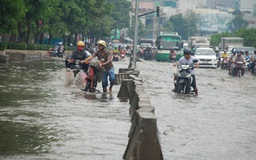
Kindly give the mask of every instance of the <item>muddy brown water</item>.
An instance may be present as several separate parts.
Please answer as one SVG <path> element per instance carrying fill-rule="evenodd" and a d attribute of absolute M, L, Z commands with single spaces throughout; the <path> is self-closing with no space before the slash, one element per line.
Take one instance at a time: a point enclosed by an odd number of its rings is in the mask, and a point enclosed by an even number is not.
<path fill-rule="evenodd" d="M 65 159 L 88 160 L 121 160 L 128 142 L 128 134 L 131 124 L 128 117 L 129 107 L 128 101 L 116 97 L 120 86 L 114 86 L 112 95 L 108 94 L 84 94 L 75 86 L 65 86 L 65 74 L 64 63 L 59 61 L 38 61 L 27 63 L 12 63 L 5 65 L 0 65 L 0 138 L 0 159 L 39 159 L 61 160 Z M 242 78 L 230 77 L 225 70 L 215 69 L 204 69 L 200 68 L 196 70 L 199 93 L 198 97 L 190 95 L 178 95 L 172 92 L 173 84 L 173 68 L 171 63 L 150 61 L 136 62 L 137 67 L 143 80 L 143 85 L 155 110 L 159 132 L 159 137 L 165 160 L 180 159 L 222 159 L 253 160 L 256 156 L 256 98 L 255 94 L 256 84 L 256 77 L 247 74 Z M 115 62 L 116 74 L 119 68 L 127 68 L 129 63 L 127 58 L 125 62 Z M 97 87 L 101 90 L 100 82 Z"/>

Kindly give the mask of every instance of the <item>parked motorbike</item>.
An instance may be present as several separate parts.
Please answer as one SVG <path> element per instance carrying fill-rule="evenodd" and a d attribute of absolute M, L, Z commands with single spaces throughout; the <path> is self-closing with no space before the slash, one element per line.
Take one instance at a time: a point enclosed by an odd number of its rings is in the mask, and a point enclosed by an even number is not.
<path fill-rule="evenodd" d="M 184 94 L 188 94 L 192 93 L 191 90 L 191 85 L 193 81 L 193 79 L 191 75 L 190 70 L 194 68 L 194 64 L 197 63 L 198 60 L 194 60 L 193 62 L 194 63 L 190 65 L 188 64 L 179 64 L 177 67 L 178 71 L 176 75 L 175 74 L 176 78 L 176 81 L 174 82 L 175 84 L 175 92 L 178 93 Z"/>

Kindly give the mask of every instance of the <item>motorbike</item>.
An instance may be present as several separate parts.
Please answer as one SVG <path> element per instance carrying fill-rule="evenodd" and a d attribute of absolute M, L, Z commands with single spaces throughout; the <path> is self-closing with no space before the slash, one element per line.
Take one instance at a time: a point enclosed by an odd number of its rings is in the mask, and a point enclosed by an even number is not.
<path fill-rule="evenodd" d="M 246 59 L 245 68 L 245 72 L 248 72 L 250 63 L 250 59 Z"/>
<path fill-rule="evenodd" d="M 47 52 L 49 56 L 54 57 L 58 57 L 58 51 L 53 48 L 50 48 Z"/>
<path fill-rule="evenodd" d="M 64 54 L 65 49 L 64 51 L 64 49 L 59 49 L 58 54 L 57 52 L 57 56 L 63 58 Z"/>
<path fill-rule="evenodd" d="M 228 58 L 221 58 L 221 69 L 226 70 L 228 69 Z"/>
<path fill-rule="evenodd" d="M 190 72 L 190 70 L 194 69 L 194 64 L 197 63 L 198 60 L 193 60 L 193 63 L 189 65 L 190 64 L 179 64 L 177 67 L 178 72 L 177 73 L 175 76 L 176 76 L 176 81 L 174 82 L 175 86 L 175 91 L 176 93 L 187 94 L 194 93 L 192 92 L 191 91 L 191 85 L 193 81 L 193 78 Z"/>
<path fill-rule="evenodd" d="M 47 52 L 49 56 L 54 57 L 58 57 L 63 58 L 64 53 L 64 49 L 60 49 L 50 48 Z"/>
<path fill-rule="evenodd" d="M 176 58 L 176 53 L 174 52 L 172 53 L 170 53 L 169 58 L 169 60 L 175 62 Z"/>
<path fill-rule="evenodd" d="M 113 61 L 119 61 L 119 52 L 114 52 L 113 55 Z"/>
<path fill-rule="evenodd" d="M 96 89 L 97 87 L 97 83 L 101 81 L 102 73 L 104 73 L 104 69 L 105 68 L 101 67 L 101 61 L 97 60 L 93 60 L 95 61 L 90 61 L 89 64 L 89 68 L 86 74 L 87 75 L 85 81 L 86 79 L 86 84 L 84 89 L 81 91 L 91 92 L 89 93 L 96 92 L 100 92 Z"/>
<path fill-rule="evenodd" d="M 153 58 L 153 54 L 151 50 L 146 50 L 144 54 L 144 59 L 147 60 L 152 60 Z"/>
<path fill-rule="evenodd" d="M 67 80 L 67 84 L 70 85 L 74 84 L 76 86 L 81 86 L 83 89 L 86 83 L 85 78 L 86 80 L 87 75 L 86 74 L 82 68 L 82 63 L 81 65 L 80 60 L 76 60 L 74 63 L 70 63 L 66 60 L 65 62 L 67 71 L 67 75 L 66 76 Z"/>
<path fill-rule="evenodd" d="M 233 74 L 231 75 L 238 77 L 239 77 L 243 76 L 242 71 L 242 70 L 244 66 L 243 62 L 239 61 L 240 62 L 236 62 L 234 66 L 233 64 Z"/>
<path fill-rule="evenodd" d="M 123 61 L 125 57 L 126 54 L 123 50 L 120 55 L 120 60 L 122 60 Z"/>

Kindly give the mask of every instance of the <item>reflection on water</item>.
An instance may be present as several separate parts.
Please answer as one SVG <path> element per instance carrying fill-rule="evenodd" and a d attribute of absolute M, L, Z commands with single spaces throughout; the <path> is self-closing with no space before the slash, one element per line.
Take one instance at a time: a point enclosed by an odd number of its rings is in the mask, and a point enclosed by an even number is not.
<path fill-rule="evenodd" d="M 58 139 L 58 133 L 55 128 L 40 123 L 36 124 L 34 123 L 43 117 L 40 112 L 28 111 L 36 108 L 39 102 L 47 103 L 49 98 L 53 95 L 47 93 L 49 88 L 45 87 L 45 84 L 50 77 L 51 79 L 51 73 L 62 67 L 56 62 L 49 62 L 49 63 L 37 61 L 38 62 L 1 64 L 0 67 L 0 75 L 1 77 L 0 82 L 1 86 L 0 95 L 1 108 L 0 117 L 0 154 L 31 153 L 43 153 L 48 152 L 50 143 Z M 35 106 L 31 106 L 32 103 Z M 30 108 L 27 111 L 26 108 Z"/>
<path fill-rule="evenodd" d="M 23 118 L 18 115 L 13 115 L 11 116 L 15 117 L 15 121 L 11 122 L 10 120 L 6 121 L 0 121 L 1 130 L 0 131 L 0 153 L 1 155 L 23 153 L 46 153 L 49 151 L 50 147 L 50 143 L 58 140 L 58 131 L 51 127 L 42 126 L 38 126 L 31 124 L 29 124 L 29 121 L 25 122 L 26 123 L 22 122 L 24 117 Z M 34 115 L 27 115 L 30 117 L 36 116 Z M 17 119 L 20 119 L 21 122 L 17 122 Z"/>
<path fill-rule="evenodd" d="M 14 160 L 19 159 L 52 159 L 61 160 L 65 159 L 88 160 L 96 159 L 107 160 L 121 160 L 127 143 L 127 135 L 130 125 L 127 107 L 129 102 L 120 100 L 115 96 L 119 86 L 115 86 L 115 93 L 111 94 L 104 94 L 100 93 L 94 94 L 83 93 L 78 86 L 73 85 L 67 86 L 66 81 L 66 71 L 64 68 L 64 62 L 58 61 L 34 61 L 36 62 L 18 63 L 0 64 L 0 146 L 0 159 L 10 159 Z"/>

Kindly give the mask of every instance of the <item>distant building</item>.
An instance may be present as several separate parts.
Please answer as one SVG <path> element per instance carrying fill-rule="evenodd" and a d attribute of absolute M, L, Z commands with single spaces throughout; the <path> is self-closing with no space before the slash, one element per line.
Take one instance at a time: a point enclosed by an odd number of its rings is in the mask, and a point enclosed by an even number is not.
<path fill-rule="evenodd" d="M 243 18 L 249 23 L 248 28 L 256 28 L 256 0 L 139 0 L 139 14 L 150 12 L 155 10 L 156 6 L 160 6 L 160 14 L 159 21 L 160 26 L 159 30 L 161 31 L 162 26 L 168 21 L 171 16 L 178 14 L 185 14 L 188 9 L 192 10 L 197 13 L 199 18 L 200 18 L 200 22 L 197 26 L 199 31 L 198 35 L 209 35 L 222 32 L 227 32 L 232 30 L 232 26 L 231 22 L 235 15 L 232 15 L 233 11 L 241 11 Z M 153 14 L 145 16 L 139 18 L 147 27 L 147 38 L 156 38 L 156 16 Z M 133 11 L 132 15 L 134 15 L 135 7 L 135 0 L 132 0 Z"/>
<path fill-rule="evenodd" d="M 236 2 L 241 0 L 207 0 L 206 5 L 208 8 L 215 9 L 227 10 L 230 9 L 235 9 L 236 3 L 237 3 L 239 2 Z"/>

